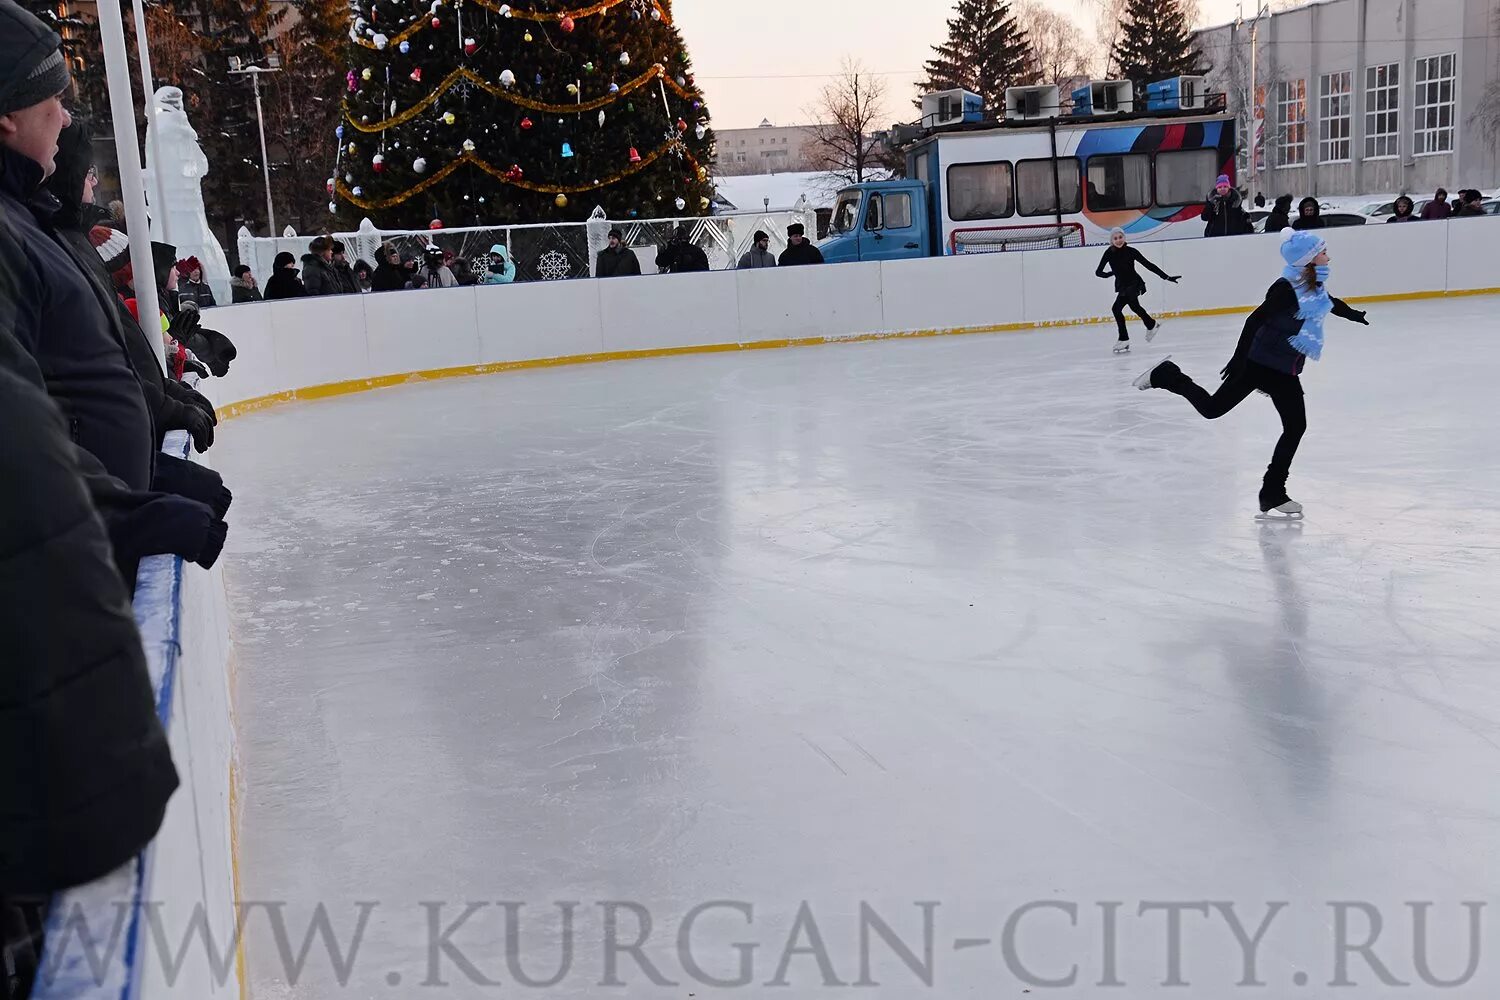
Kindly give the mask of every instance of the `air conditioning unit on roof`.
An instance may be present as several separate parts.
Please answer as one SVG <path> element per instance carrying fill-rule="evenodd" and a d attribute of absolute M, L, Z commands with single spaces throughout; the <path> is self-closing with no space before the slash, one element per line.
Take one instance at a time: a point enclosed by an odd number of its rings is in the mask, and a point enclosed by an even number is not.
<path fill-rule="evenodd" d="M 1059 116 L 1061 112 L 1060 89 L 1056 86 L 1008 87 L 1005 93 L 1005 120 L 1022 120 L 1045 119 Z"/>
<path fill-rule="evenodd" d="M 1074 116 L 1098 116 L 1124 114 L 1134 112 L 1134 99 L 1133 84 L 1127 80 L 1106 80 L 1102 81 L 1092 81 L 1086 86 L 1078 88 L 1072 95 Z"/>
<path fill-rule="evenodd" d="M 979 95 L 961 89 L 926 94 L 922 99 L 922 126 L 930 128 L 982 122 L 984 113 L 983 99 Z"/>

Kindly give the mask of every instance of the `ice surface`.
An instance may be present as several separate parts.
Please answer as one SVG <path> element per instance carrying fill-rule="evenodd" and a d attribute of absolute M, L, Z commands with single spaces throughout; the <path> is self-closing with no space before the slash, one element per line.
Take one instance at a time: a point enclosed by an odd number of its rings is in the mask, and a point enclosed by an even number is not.
<path fill-rule="evenodd" d="M 226 565 L 234 614 L 244 780 L 243 873 L 247 899 L 286 902 L 294 952 L 315 903 L 349 936 L 358 900 L 376 903 L 345 993 L 319 949 L 294 986 L 266 923 L 252 918 L 249 950 L 254 996 L 936 996 L 1495 996 L 1494 912 L 1487 913 L 1481 966 L 1468 986 L 1436 992 L 1422 980 L 1462 977 L 1469 950 L 1465 903 L 1500 895 L 1500 472 L 1495 435 L 1500 339 L 1493 298 L 1372 306 L 1370 329 L 1331 320 L 1324 360 L 1306 374 L 1310 426 L 1289 485 L 1309 513 L 1301 526 L 1256 523 L 1255 494 L 1277 430 L 1271 403 L 1257 394 L 1222 421 L 1204 422 L 1177 396 L 1130 389 L 1130 379 L 1164 352 L 1211 385 L 1237 334 L 1240 318 L 1169 321 L 1154 344 L 1117 359 L 1108 327 L 614 363 L 415 385 L 250 415 L 223 428 L 220 463 L 237 497 Z M 559 901 L 578 901 L 572 967 L 550 990 L 523 991 L 507 961 L 505 909 L 492 904 L 446 939 L 491 988 L 434 944 L 469 901 L 521 901 L 521 971 L 545 979 L 561 962 Z M 627 953 L 607 986 L 602 901 L 638 902 L 654 920 L 644 954 L 673 986 L 655 985 Z M 931 987 L 872 929 L 862 974 L 859 926 L 863 901 L 924 961 L 921 901 L 934 902 Z M 1151 902 L 1220 904 L 1181 913 L 1182 988 L 1170 988 L 1168 917 Z M 1225 905 L 1251 935 L 1278 902 L 1249 987 Z M 711 900 L 744 901 L 687 924 L 694 974 L 677 947 L 686 913 Z M 739 970 L 737 944 L 756 944 L 747 989 L 713 987 Z M 1383 928 L 1369 955 L 1338 950 L 1367 941 L 1370 911 L 1332 903 L 1370 903 Z M 637 940 L 636 912 L 618 910 L 617 943 Z M 1023 977 L 1062 979 L 1077 965 L 1076 988 L 1047 988 Z"/>

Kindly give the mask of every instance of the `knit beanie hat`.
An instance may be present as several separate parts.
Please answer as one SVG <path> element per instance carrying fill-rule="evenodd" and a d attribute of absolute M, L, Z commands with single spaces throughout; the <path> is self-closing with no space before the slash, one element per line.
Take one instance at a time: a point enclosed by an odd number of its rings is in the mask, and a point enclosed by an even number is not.
<path fill-rule="evenodd" d="M 88 237 L 110 274 L 114 276 L 130 264 L 130 250 L 128 236 L 123 232 L 100 225 L 96 225 L 90 229 Z"/>
<path fill-rule="evenodd" d="M 1282 229 L 1282 240 L 1280 252 L 1286 264 L 1293 267 L 1303 267 L 1311 263 L 1326 247 L 1326 242 L 1312 230 L 1297 231 L 1290 228 Z"/>
<path fill-rule="evenodd" d="M 12 0 L 0 0 L 0 114 L 9 113 L 33 106 L 66 90 L 71 81 L 61 48 L 61 38 L 36 17 Z"/>
<path fill-rule="evenodd" d="M 295 266 L 296 262 L 296 258 L 292 253 L 285 251 L 281 251 L 275 257 L 273 263 L 273 271 L 279 271 L 290 265 Z"/>
<path fill-rule="evenodd" d="M 1220 174 L 1216 180 L 1216 186 L 1229 186 L 1231 183 L 1227 174 Z"/>
<path fill-rule="evenodd" d="M 175 266 L 180 276 L 184 278 L 190 278 L 192 270 L 197 270 L 202 271 L 202 264 L 196 256 L 189 256 L 191 257 L 176 261 Z"/>
<path fill-rule="evenodd" d="M 753 236 L 753 242 L 767 241 L 770 239 L 769 234 L 761 230 L 757 230 Z"/>

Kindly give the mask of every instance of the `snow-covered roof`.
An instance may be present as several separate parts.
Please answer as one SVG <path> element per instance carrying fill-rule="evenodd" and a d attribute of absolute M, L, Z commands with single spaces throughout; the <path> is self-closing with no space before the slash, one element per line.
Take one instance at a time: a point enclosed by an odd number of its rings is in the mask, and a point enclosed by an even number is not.
<path fill-rule="evenodd" d="M 759 211 L 765 208 L 765 200 L 769 199 L 769 210 L 789 210 L 805 195 L 813 208 L 831 208 L 839 190 L 846 186 L 846 182 L 834 175 L 822 172 L 788 172 L 790 173 L 720 177 L 715 180 L 719 196 L 743 211 Z M 888 173 L 881 171 L 866 175 L 868 180 L 879 180 L 888 178 Z"/>

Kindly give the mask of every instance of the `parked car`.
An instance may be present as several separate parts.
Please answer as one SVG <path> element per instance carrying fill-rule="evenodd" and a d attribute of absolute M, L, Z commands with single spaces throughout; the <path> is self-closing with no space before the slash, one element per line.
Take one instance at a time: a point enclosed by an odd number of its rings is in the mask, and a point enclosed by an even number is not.
<path fill-rule="evenodd" d="M 1335 211 L 1323 213 L 1322 217 L 1328 228 L 1366 225 L 1370 221 L 1368 216 L 1351 211 Z M 1252 222 L 1256 233 L 1264 232 L 1264 224 L 1270 213 L 1258 212 L 1252 214 Z M 1253 218 L 1257 213 L 1261 217 Z"/>

